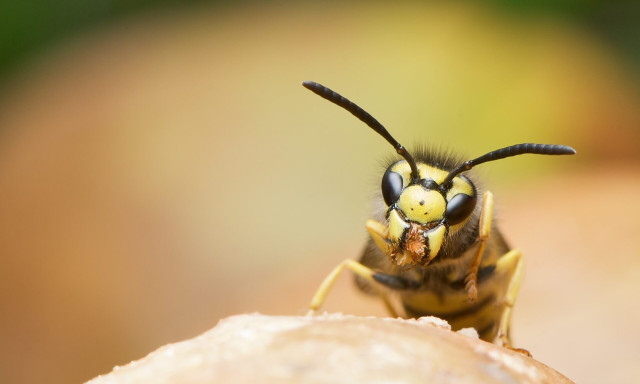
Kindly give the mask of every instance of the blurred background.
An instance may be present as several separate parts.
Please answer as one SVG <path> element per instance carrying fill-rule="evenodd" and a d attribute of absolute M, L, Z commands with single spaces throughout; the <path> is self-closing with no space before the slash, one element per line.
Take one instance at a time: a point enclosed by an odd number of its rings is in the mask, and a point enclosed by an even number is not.
<path fill-rule="evenodd" d="M 497 219 L 508 240 L 525 254 L 526 270 L 513 321 L 513 340 L 546 364 L 580 383 L 638 382 L 640 349 L 640 244 L 640 204 L 634 203 L 640 191 L 640 6 L 634 1 L 484 2 L 316 2 L 92 1 L 15 0 L 0 3 L 0 383 L 79 383 L 143 356 L 162 345 L 199 335 L 227 316 L 252 311 L 278 315 L 302 315 L 316 287 L 329 270 L 346 257 L 357 257 L 366 238 L 364 225 L 382 174 L 381 160 L 393 153 L 392 147 L 356 119 L 301 87 L 301 80 L 316 80 L 347 96 L 377 117 L 403 144 L 424 143 L 454 149 L 470 157 L 519 142 L 567 143 L 579 151 L 575 157 L 524 156 L 485 165 L 476 170 L 497 200 Z M 346 274 L 329 297 L 325 309 L 360 315 L 385 315 L 379 301 L 359 294 Z"/>

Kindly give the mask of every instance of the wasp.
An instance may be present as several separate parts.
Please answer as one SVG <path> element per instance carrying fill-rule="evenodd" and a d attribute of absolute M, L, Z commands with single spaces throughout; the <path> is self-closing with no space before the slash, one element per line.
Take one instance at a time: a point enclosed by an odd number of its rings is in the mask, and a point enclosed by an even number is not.
<path fill-rule="evenodd" d="M 370 127 L 392 145 L 400 158 L 389 164 L 382 178 L 377 211 L 365 224 L 370 237 L 359 260 L 348 259 L 339 264 L 325 279 L 317 290 L 310 304 L 310 315 L 318 310 L 340 273 L 347 268 L 354 273 L 358 287 L 365 292 L 379 295 L 391 316 L 397 317 L 400 312 L 405 317 L 435 316 L 447 320 L 454 330 L 471 327 L 475 328 L 481 339 L 513 349 L 509 334 L 511 314 L 523 273 L 523 257 L 519 251 L 510 247 L 494 223 L 492 217 L 494 202 L 491 191 L 482 192 L 469 171 L 477 165 L 523 154 L 554 155 L 572 155 L 577 152 L 569 146 L 525 143 L 498 149 L 467 161 L 450 153 L 419 148 L 413 155 L 395 139 L 374 117 L 352 102 L 321 84 L 305 80 L 302 85 L 323 98 L 345 109 Z M 394 291 L 403 311 L 398 312 L 388 295 Z"/>

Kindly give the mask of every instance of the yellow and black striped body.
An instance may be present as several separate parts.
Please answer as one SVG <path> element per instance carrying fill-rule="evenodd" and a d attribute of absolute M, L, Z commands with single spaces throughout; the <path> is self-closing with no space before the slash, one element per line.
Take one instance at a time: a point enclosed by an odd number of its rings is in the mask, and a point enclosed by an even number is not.
<path fill-rule="evenodd" d="M 508 288 L 520 260 L 519 253 L 511 251 L 498 230 L 494 227 L 488 240 L 478 271 L 477 284 L 478 296 L 475 302 L 470 302 L 465 287 L 466 272 L 478 245 L 473 244 L 457 258 L 452 258 L 442 261 L 434 261 L 425 267 L 417 267 L 409 271 L 402 272 L 398 267 L 387 262 L 387 258 L 372 240 L 368 241 L 359 263 L 377 271 L 381 271 L 386 275 L 397 275 L 408 281 L 418 282 L 412 286 L 397 286 L 388 280 L 377 278 L 378 282 L 396 292 L 406 317 L 434 316 L 447 320 L 454 330 L 471 327 L 475 328 L 481 338 L 491 342 L 496 338 L 501 320 L 506 308 Z M 358 286 L 367 293 L 375 293 L 367 280 L 356 275 Z"/>

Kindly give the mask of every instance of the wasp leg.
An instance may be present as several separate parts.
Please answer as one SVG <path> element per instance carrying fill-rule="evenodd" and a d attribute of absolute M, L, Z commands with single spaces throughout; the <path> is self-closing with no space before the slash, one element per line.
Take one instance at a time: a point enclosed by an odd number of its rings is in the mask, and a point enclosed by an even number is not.
<path fill-rule="evenodd" d="M 519 352 L 528 356 L 532 356 L 527 350 L 519 348 L 514 348 L 511 343 L 510 336 L 510 325 L 512 310 L 520 285 L 522 279 L 524 262 L 520 251 L 516 250 L 512 250 L 500 258 L 496 264 L 496 273 L 507 275 L 508 284 L 505 296 L 501 304 L 504 308 L 500 320 L 497 335 L 498 343 L 506 348 Z"/>
<path fill-rule="evenodd" d="M 371 269 L 351 259 L 347 259 L 334 268 L 328 276 L 323 281 L 312 298 L 308 315 L 312 315 L 315 313 L 325 300 L 330 290 L 340 274 L 346 267 L 358 276 L 363 278 L 370 282 L 371 284 L 376 290 L 383 302 L 391 317 L 398 317 L 397 314 L 387 296 L 375 282 L 374 275 L 379 274 Z"/>
<path fill-rule="evenodd" d="M 493 202 L 493 196 L 491 192 L 487 191 L 483 195 L 483 199 L 479 221 L 479 230 L 478 239 L 479 243 L 475 254 L 468 268 L 465 279 L 465 286 L 468 296 L 468 301 L 473 303 L 477 301 L 477 277 L 479 265 L 486 246 L 486 242 L 490 234 L 492 220 Z"/>
<path fill-rule="evenodd" d="M 389 253 L 389 249 L 390 243 L 388 237 L 388 231 L 387 227 L 383 224 L 377 221 L 373 220 L 367 220 L 365 226 L 371 237 L 376 245 L 385 255 Z"/>

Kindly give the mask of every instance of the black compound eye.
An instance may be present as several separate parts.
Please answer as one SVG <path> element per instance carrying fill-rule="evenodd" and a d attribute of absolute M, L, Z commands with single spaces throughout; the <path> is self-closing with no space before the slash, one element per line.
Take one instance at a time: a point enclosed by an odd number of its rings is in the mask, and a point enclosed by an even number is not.
<path fill-rule="evenodd" d="M 455 195 L 452 199 L 448 201 L 445 213 L 445 217 L 449 225 L 454 225 L 459 223 L 463 221 L 468 217 L 469 217 L 475 208 L 477 200 L 477 196 L 475 194 L 472 196 L 462 193 L 460 193 Z"/>
<path fill-rule="evenodd" d="M 388 207 L 397 201 L 401 194 L 403 189 L 403 180 L 401 175 L 388 169 L 385 173 L 383 177 L 381 187 L 384 200 Z"/>

